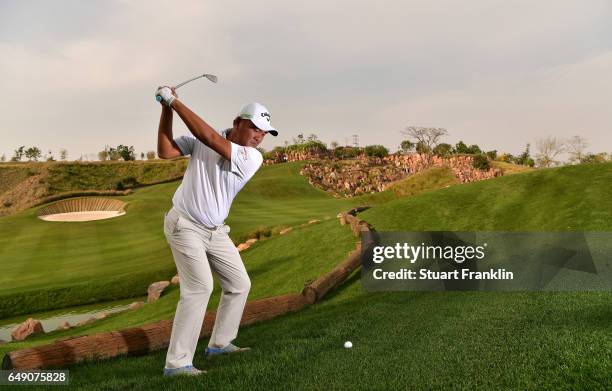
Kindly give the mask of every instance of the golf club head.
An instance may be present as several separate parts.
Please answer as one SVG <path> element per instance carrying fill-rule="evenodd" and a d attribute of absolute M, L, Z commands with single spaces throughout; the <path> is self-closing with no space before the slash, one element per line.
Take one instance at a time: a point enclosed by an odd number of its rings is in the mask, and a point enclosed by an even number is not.
<path fill-rule="evenodd" d="M 203 76 L 207 78 L 209 80 L 214 83 L 217 83 L 217 79 L 218 80 L 216 75 L 208 74 L 204 74 Z"/>

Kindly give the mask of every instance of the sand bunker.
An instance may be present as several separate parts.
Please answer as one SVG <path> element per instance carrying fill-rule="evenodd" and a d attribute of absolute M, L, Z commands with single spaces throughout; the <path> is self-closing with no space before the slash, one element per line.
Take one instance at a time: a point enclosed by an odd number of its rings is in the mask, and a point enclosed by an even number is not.
<path fill-rule="evenodd" d="M 47 221 L 55 221 L 72 222 L 89 221 L 105 219 L 121 216 L 125 214 L 124 206 L 125 202 L 113 199 L 93 197 L 80 197 L 60 201 L 44 207 L 38 210 L 37 215 L 40 219 Z"/>

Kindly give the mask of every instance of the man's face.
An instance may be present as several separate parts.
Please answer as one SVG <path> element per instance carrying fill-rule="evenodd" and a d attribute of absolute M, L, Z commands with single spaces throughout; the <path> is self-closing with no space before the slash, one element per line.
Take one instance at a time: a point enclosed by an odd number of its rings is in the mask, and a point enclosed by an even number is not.
<path fill-rule="evenodd" d="M 264 138 L 267 133 L 264 131 L 257 128 L 250 120 L 246 119 L 240 119 L 237 127 L 235 126 L 234 130 L 236 133 L 235 142 L 240 145 L 247 146 L 255 148 L 262 142 Z"/>

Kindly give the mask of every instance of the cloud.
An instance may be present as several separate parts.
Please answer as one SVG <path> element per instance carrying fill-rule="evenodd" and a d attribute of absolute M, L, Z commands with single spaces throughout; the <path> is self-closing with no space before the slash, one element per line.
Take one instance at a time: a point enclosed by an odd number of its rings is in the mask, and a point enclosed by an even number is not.
<path fill-rule="evenodd" d="M 453 137 L 513 151 L 538 134 L 585 132 L 588 138 L 612 150 L 606 127 L 609 122 L 605 106 L 612 96 L 607 79 L 612 31 L 610 5 L 605 1 L 556 1 L 384 2 L 353 1 L 292 3 L 271 0 L 254 3 L 193 1 L 121 1 L 105 2 L 8 2 L 0 11 L 0 67 L 6 99 L 0 109 L 3 152 L 10 154 L 19 144 L 38 145 L 44 149 L 66 147 L 71 151 L 95 152 L 107 144 L 134 144 L 137 150 L 154 149 L 159 107 L 153 102 L 153 90 L 159 83 L 176 83 L 203 72 L 218 73 L 218 85 L 199 82 L 180 90 L 180 96 L 213 126 L 226 127 L 242 104 L 255 99 L 269 106 L 281 136 L 265 140 L 265 148 L 302 133 L 318 132 L 324 141 L 341 141 L 357 132 L 363 143 L 383 143 L 394 149 L 402 139 L 399 130 L 410 124 L 446 126 Z M 175 135 L 188 131 L 176 120 Z"/>

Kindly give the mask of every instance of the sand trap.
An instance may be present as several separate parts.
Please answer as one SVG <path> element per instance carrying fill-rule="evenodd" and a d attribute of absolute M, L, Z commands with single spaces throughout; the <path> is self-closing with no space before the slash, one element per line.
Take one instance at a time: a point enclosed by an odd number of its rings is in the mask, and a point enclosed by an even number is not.
<path fill-rule="evenodd" d="M 70 221 L 74 222 L 81 221 L 88 221 L 106 219 L 120 216 L 126 213 L 125 212 L 109 211 L 89 211 L 87 212 L 73 212 L 56 214 L 52 214 L 43 216 L 39 216 L 40 219 L 47 221 Z"/>
<path fill-rule="evenodd" d="M 46 206 L 40 209 L 37 214 L 40 219 L 47 221 L 76 222 L 100 220 L 117 217 L 125 214 L 124 206 L 125 202 L 113 199 L 93 197 L 80 197 L 60 201 Z"/>

